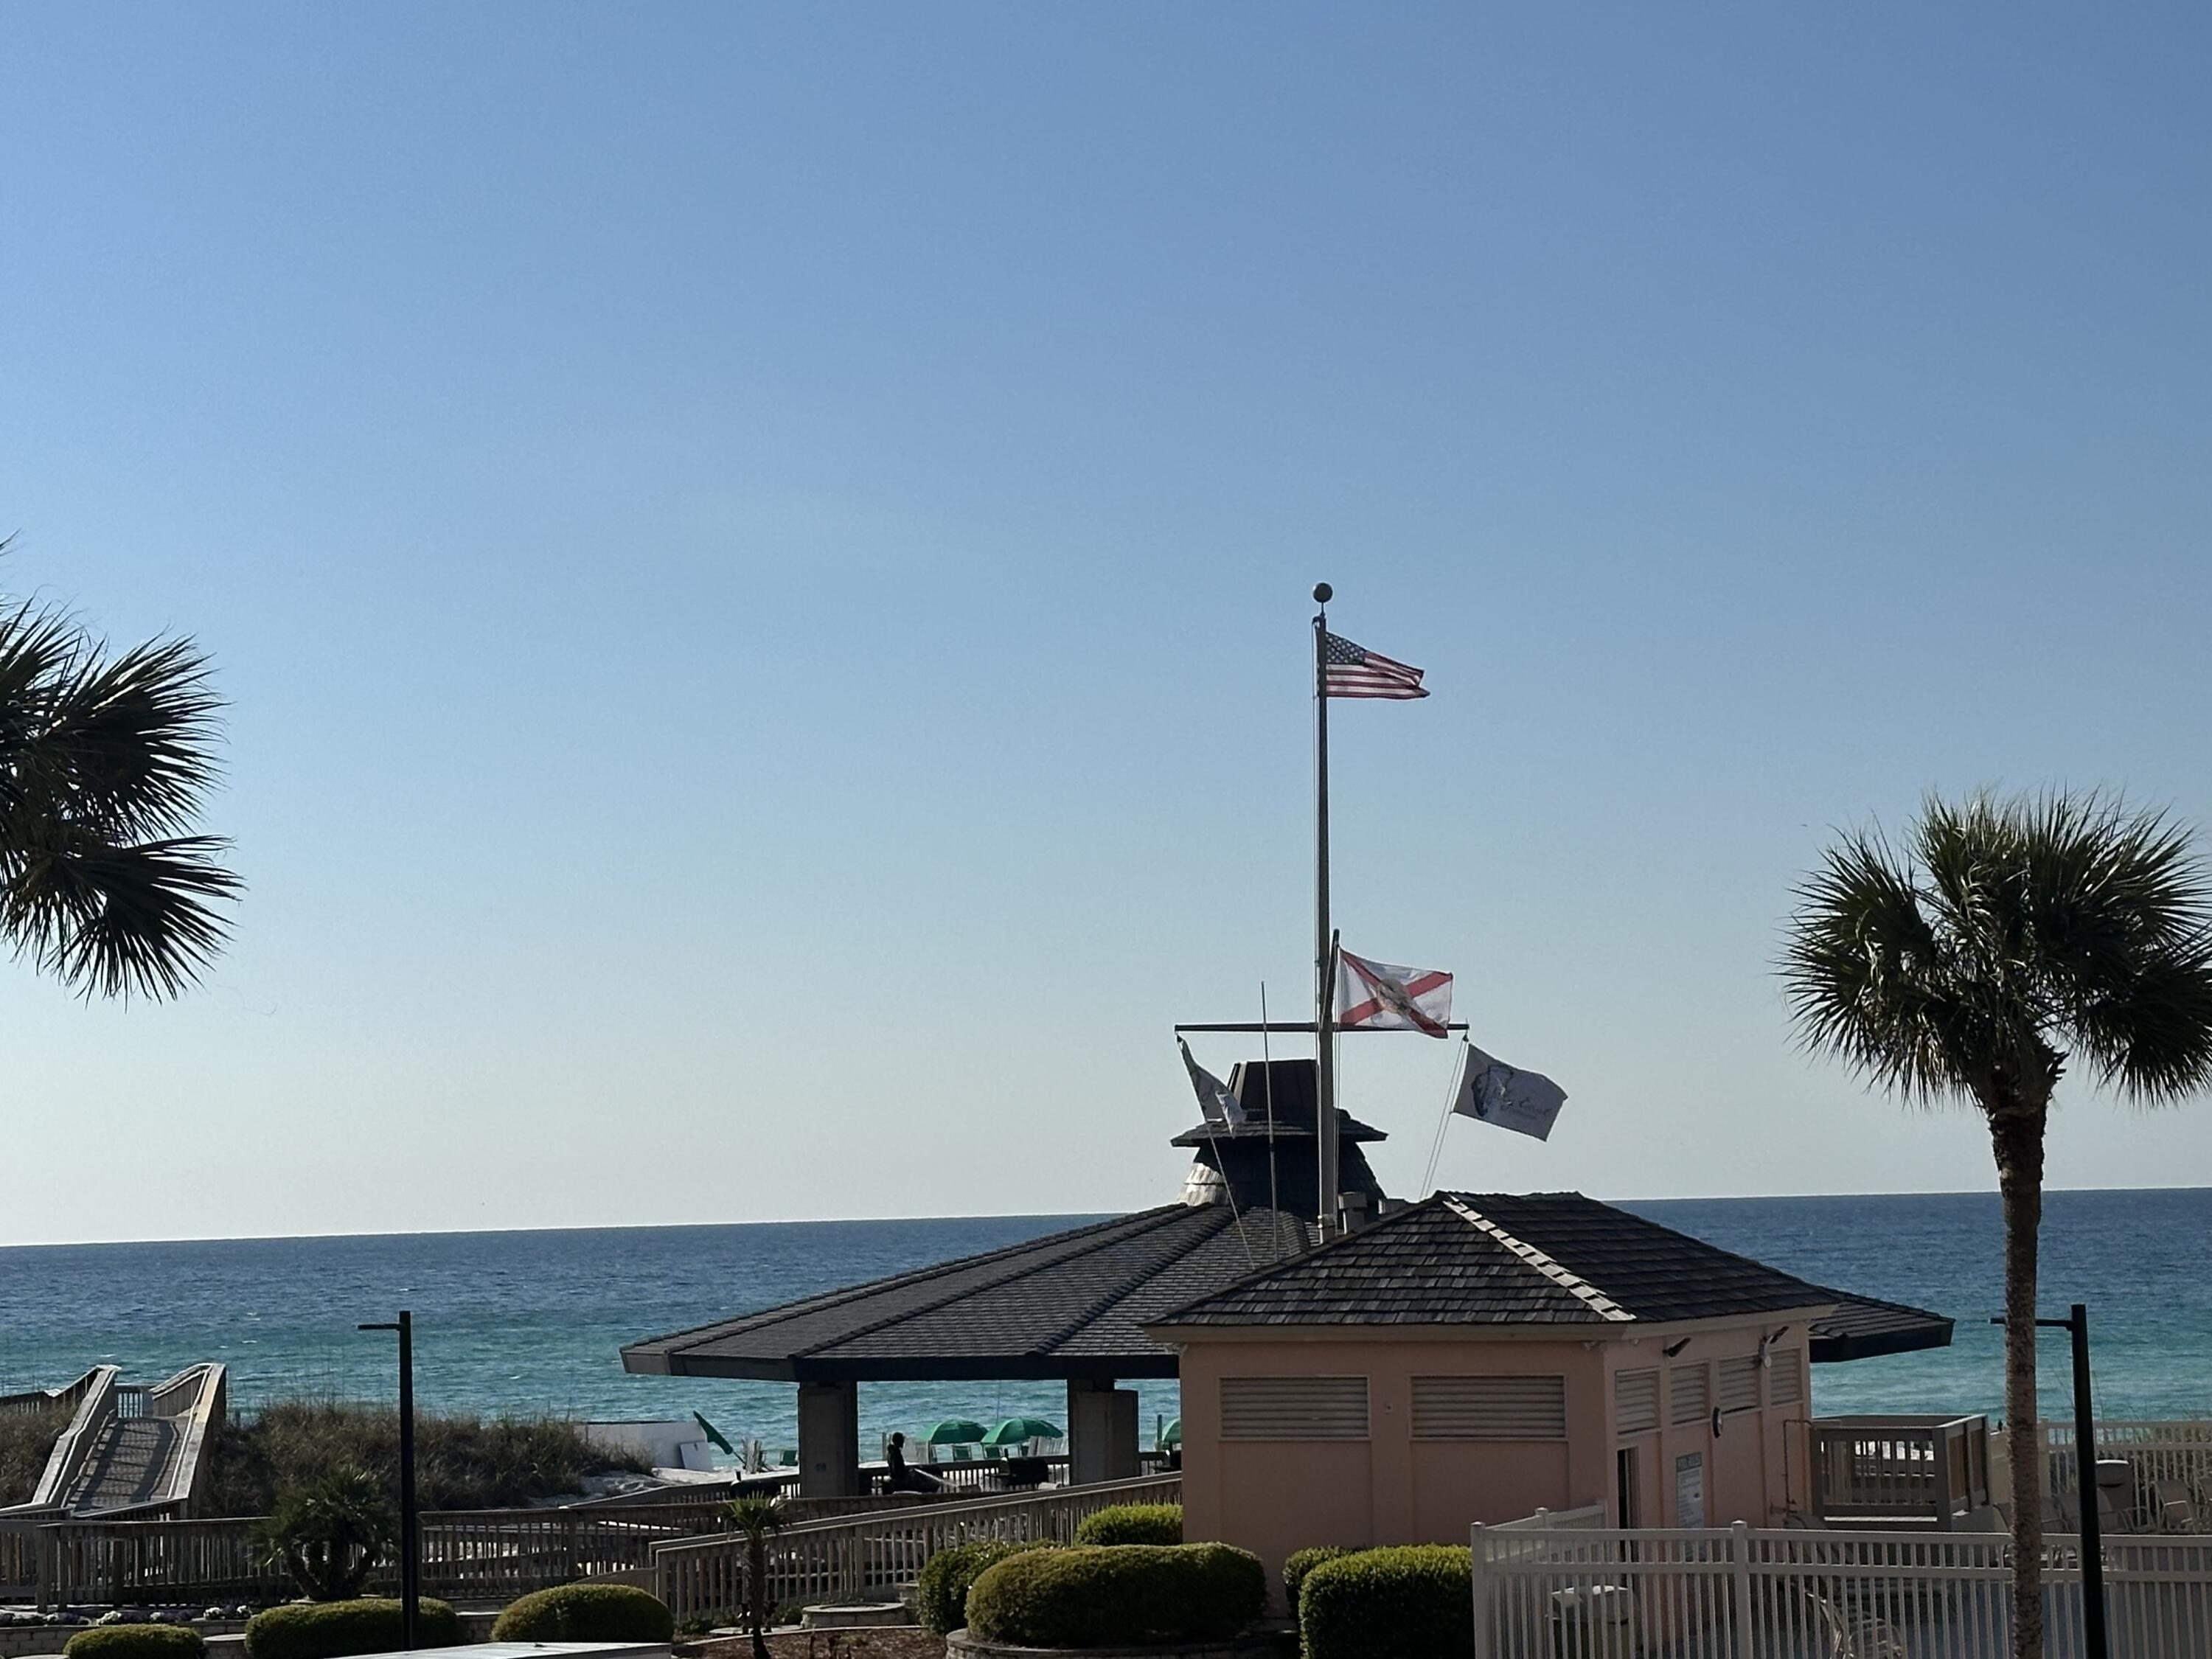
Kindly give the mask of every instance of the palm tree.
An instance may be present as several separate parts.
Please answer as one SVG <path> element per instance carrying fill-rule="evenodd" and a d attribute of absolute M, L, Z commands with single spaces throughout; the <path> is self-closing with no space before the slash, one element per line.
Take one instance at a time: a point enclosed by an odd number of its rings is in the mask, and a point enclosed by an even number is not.
<path fill-rule="evenodd" d="M 381 1485 L 362 1469 L 346 1468 L 283 1495 L 272 1516 L 261 1524 L 258 1537 L 264 1560 L 285 1570 L 309 1598 L 319 1602 L 358 1596 L 374 1569 L 393 1555 L 398 1540 L 397 1526 Z"/>
<path fill-rule="evenodd" d="M 2034 1326 L 2045 1123 L 2056 1087 L 2072 1060 L 2084 1061 L 2096 1083 L 2138 1104 L 2167 1103 L 2212 1085 L 2212 890 L 2186 827 L 2102 793 L 2055 792 L 2008 799 L 1979 793 L 1959 805 L 1930 798 L 1900 847 L 1871 830 L 1844 834 L 1801 888 L 1780 969 L 1795 1024 L 1807 1047 L 1834 1055 L 1914 1104 L 1966 1103 L 1985 1115 L 1995 1155 L 2005 1225 L 2005 1417 L 2014 1492 L 2014 1656 L 2037 1659 L 2043 1650 L 2042 1545 Z"/>
<path fill-rule="evenodd" d="M 27 601 L 0 608 L 0 936 L 44 970 L 91 994 L 175 996 L 196 979 L 223 942 L 228 928 L 214 906 L 240 884 L 216 860 L 227 842 L 191 831 L 218 773 L 211 754 L 219 701 L 211 690 L 207 659 L 188 639 L 158 640 L 113 654 L 64 614 Z"/>
<path fill-rule="evenodd" d="M 729 1505 L 730 1520 L 746 1539 L 746 1612 L 750 1632 L 753 1659 L 772 1659 L 764 1638 L 771 1612 L 769 1596 L 767 1546 L 769 1538 L 785 1525 L 788 1512 L 784 1502 L 755 1493 L 736 1498 Z"/>

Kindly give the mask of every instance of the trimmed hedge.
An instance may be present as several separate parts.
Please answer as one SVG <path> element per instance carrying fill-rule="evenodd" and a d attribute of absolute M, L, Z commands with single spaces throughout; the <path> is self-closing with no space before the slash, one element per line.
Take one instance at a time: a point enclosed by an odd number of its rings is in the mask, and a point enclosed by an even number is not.
<path fill-rule="evenodd" d="M 82 1629 L 70 1638 L 62 1650 L 66 1659 L 201 1659 L 206 1650 L 201 1633 L 187 1626 L 167 1624 L 125 1624 Z"/>
<path fill-rule="evenodd" d="M 1465 1546 L 1421 1545 L 1364 1550 L 1310 1565 L 1304 1577 L 1297 1608 L 1304 1659 L 1462 1659 L 1474 1647 L 1470 1550 Z"/>
<path fill-rule="evenodd" d="M 1265 1570 L 1251 1553 L 1218 1543 L 1166 1546 L 1078 1546 L 1014 1554 L 989 1567 L 973 1584 L 967 1601 L 967 1628 L 980 1640 L 1021 1646 L 1077 1648 L 1223 1638 L 1240 1632 L 1262 1616 L 1267 1597 Z"/>
<path fill-rule="evenodd" d="M 966 1604 L 970 1586 L 984 1571 L 1008 1556 L 1036 1549 L 1059 1547 L 1050 1540 L 1014 1541 L 986 1539 L 940 1550 L 926 1562 L 918 1577 L 919 1616 L 923 1627 L 934 1634 L 945 1635 L 966 1625 Z"/>
<path fill-rule="evenodd" d="M 1285 1561 L 1283 1573 L 1286 1605 L 1293 1619 L 1297 1616 L 1302 1583 L 1307 1574 L 1322 1563 L 1357 1553 L 1352 1547 L 1335 1546 L 1316 1546 L 1293 1552 Z"/>
<path fill-rule="evenodd" d="M 1077 1544 L 1101 1546 L 1170 1546 L 1182 1544 L 1182 1509 L 1179 1504 L 1115 1504 L 1092 1512 L 1079 1523 L 1073 1538 Z"/>
<path fill-rule="evenodd" d="M 492 1626 L 493 1641 L 665 1643 L 673 1639 L 673 1615 L 666 1605 L 645 1589 L 616 1583 L 570 1583 L 526 1595 L 506 1607 Z"/>
<path fill-rule="evenodd" d="M 401 1602 L 395 1598 L 362 1598 L 330 1602 L 296 1602 L 270 1608 L 254 1615 L 246 1625 L 243 1641 L 247 1659 L 345 1659 L 349 1656 L 397 1651 L 404 1648 Z M 416 1644 L 422 1647 L 456 1646 L 465 1640 L 460 1622 L 452 1605 L 441 1600 L 424 1598 L 419 1602 Z"/>

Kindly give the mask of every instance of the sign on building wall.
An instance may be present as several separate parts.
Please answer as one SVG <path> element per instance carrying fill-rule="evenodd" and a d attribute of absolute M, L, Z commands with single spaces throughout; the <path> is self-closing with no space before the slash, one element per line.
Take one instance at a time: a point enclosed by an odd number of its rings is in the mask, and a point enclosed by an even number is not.
<path fill-rule="evenodd" d="M 1675 1461 L 1675 1526 L 1679 1528 L 1702 1528 L 1705 1526 L 1705 1474 L 1702 1452 L 1678 1456 Z"/>

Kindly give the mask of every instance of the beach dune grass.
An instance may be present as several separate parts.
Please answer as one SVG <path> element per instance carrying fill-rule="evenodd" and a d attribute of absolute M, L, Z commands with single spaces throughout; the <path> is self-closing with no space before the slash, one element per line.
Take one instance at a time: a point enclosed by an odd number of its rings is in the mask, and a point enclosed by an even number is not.
<path fill-rule="evenodd" d="M 73 1407 L 59 1402 L 0 1415 L 0 1507 L 29 1502 L 42 1474 L 53 1444 L 72 1419 Z"/>
<path fill-rule="evenodd" d="M 246 1516 L 271 1514 L 284 1492 L 324 1481 L 347 1468 L 365 1470 L 396 1494 L 398 1461 L 397 1414 L 390 1406 L 353 1402 L 290 1401 L 269 1404 L 251 1419 L 227 1422 L 210 1436 L 206 1514 Z M 418 1503 L 426 1510 L 514 1507 L 580 1492 L 590 1474 L 647 1472 L 641 1460 L 591 1444 L 574 1421 L 550 1417 L 502 1419 L 417 1413 L 416 1431 Z"/>

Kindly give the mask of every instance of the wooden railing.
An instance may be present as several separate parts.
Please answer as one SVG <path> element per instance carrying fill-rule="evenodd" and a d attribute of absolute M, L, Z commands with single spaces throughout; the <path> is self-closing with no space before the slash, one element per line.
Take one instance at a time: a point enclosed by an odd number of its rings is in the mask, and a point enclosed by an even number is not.
<path fill-rule="evenodd" d="M 183 1603 L 216 1598 L 289 1595 L 290 1581 L 267 1563 L 256 1542 L 259 1517 L 165 1518 L 114 1521 L 52 1520 L 0 1523 L 0 1596 L 55 1604 Z M 421 1517 L 422 1581 L 426 1592 L 453 1599 L 503 1601 L 526 1592 L 583 1578 L 622 1574 L 641 1578 L 651 1568 L 653 1546 L 714 1531 L 722 1526 L 726 1510 L 721 1498 L 690 1498 L 672 1502 L 603 1507 L 424 1513 Z M 372 1583 L 396 1588 L 396 1570 L 386 1570 Z"/>
<path fill-rule="evenodd" d="M 930 1556 L 953 1544 L 983 1539 L 1069 1540 L 1083 1517 L 1111 1504 L 1178 1502 L 1181 1492 L 1180 1474 L 1158 1474 L 1122 1481 L 1012 1493 L 968 1501 L 928 1504 L 793 1526 L 774 1535 L 768 1550 L 769 1590 L 771 1605 L 855 1596 L 912 1581 Z M 738 1535 L 659 1544 L 652 1549 L 653 1588 L 679 1620 L 708 1613 L 734 1612 L 745 1607 L 746 1541 Z"/>
<path fill-rule="evenodd" d="M 1954 1418 L 1868 1416 L 1814 1419 L 1810 1425 L 1814 1513 L 1828 1522 L 1913 1522 L 1948 1529 L 1958 1520 L 1989 1501 L 1986 1419 L 1978 1416 Z"/>

